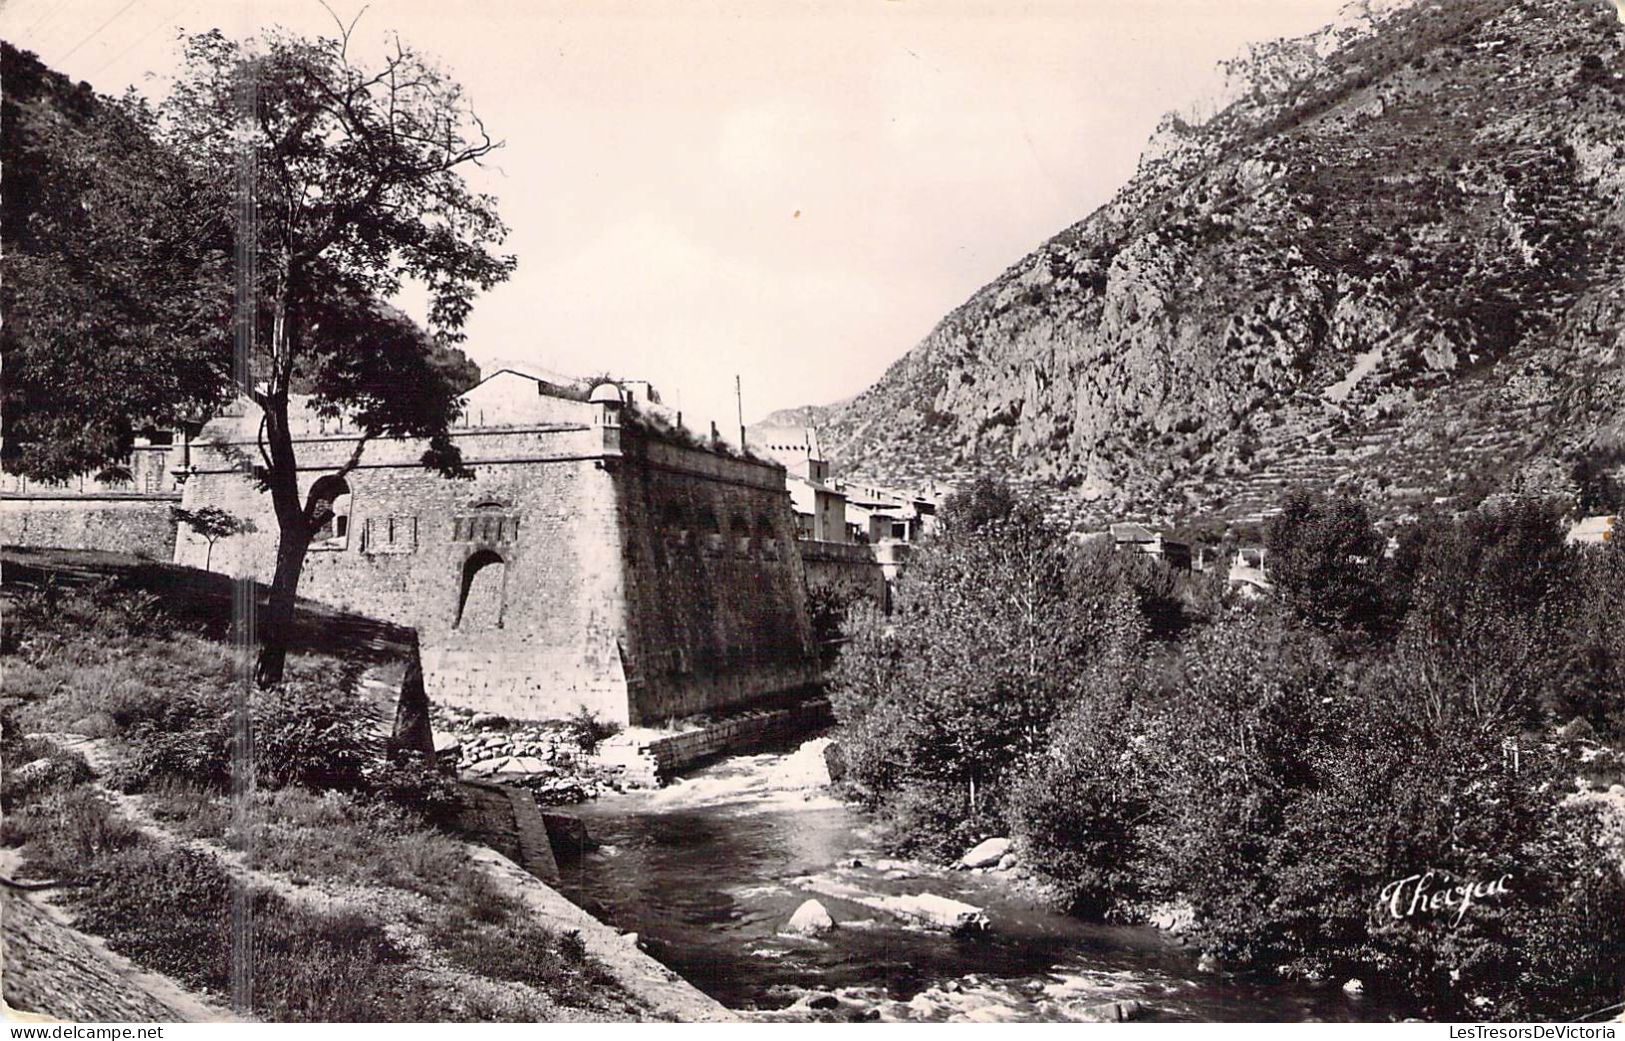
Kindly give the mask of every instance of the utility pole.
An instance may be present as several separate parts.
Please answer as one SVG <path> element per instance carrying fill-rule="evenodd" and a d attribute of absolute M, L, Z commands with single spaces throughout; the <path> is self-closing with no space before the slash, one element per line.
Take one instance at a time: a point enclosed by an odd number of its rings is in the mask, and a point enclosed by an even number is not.
<path fill-rule="evenodd" d="M 745 425 L 743 421 L 742 402 L 742 393 L 740 376 L 736 373 L 736 405 L 740 439 L 739 444 L 741 451 L 746 449 L 746 436 Z"/>

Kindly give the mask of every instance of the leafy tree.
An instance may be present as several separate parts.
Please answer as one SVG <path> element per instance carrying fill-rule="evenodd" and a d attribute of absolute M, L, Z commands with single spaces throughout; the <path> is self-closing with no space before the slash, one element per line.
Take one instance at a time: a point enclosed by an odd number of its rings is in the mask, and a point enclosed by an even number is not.
<path fill-rule="evenodd" d="M 1175 635 L 1184 625 L 1183 607 L 1176 593 L 1178 584 L 1173 569 L 1161 559 L 1135 550 L 1117 549 L 1106 539 L 1092 539 L 1075 549 L 1070 579 L 1074 594 L 1087 599 L 1109 599 L 1119 591 L 1131 593 L 1140 615 L 1146 622 L 1148 633 L 1161 637 Z"/>
<path fill-rule="evenodd" d="M 476 294 L 507 278 L 515 260 L 492 252 L 507 234 L 490 197 L 470 191 L 460 172 L 499 146 L 489 138 L 455 81 L 397 39 L 379 64 L 367 66 L 350 53 L 353 24 L 332 37 L 305 39 L 278 30 L 245 44 L 213 31 L 186 40 L 183 68 L 163 109 L 168 142 L 203 182 L 236 185 L 254 205 L 226 207 L 237 246 L 236 273 L 239 297 L 237 386 L 261 411 L 259 455 L 251 475 L 271 497 L 280 537 L 256 678 L 264 686 L 280 681 L 299 580 L 309 544 L 331 517 L 331 501 L 313 484 L 303 490 L 289 416 L 291 395 L 304 392 L 319 416 L 343 416 L 360 431 L 353 454 L 332 473 L 341 478 L 360 463 L 365 445 L 376 437 L 420 437 L 430 443 L 422 462 L 450 476 L 467 475 L 446 429 L 458 412 L 466 367 L 457 355 L 435 350 L 457 341 Z M 376 303 L 395 295 L 409 277 L 427 286 L 434 340 L 425 339 L 408 319 Z"/>
<path fill-rule="evenodd" d="M 1011 521 L 1023 504 L 1006 480 L 986 474 L 978 475 L 969 485 L 949 495 L 943 503 L 939 521 L 944 533 L 971 534 L 991 525 Z"/>
<path fill-rule="evenodd" d="M 174 507 L 170 510 L 175 519 L 206 540 L 207 546 L 205 570 L 209 570 L 212 562 L 212 550 L 216 542 L 224 538 L 255 531 L 256 527 L 251 520 L 238 517 L 221 508 L 213 506 L 205 506 L 196 510 Z"/>
<path fill-rule="evenodd" d="M 1047 746 L 1051 723 L 1075 696 L 1088 664 L 1136 643 L 1143 629 L 1132 590 L 1075 581 L 1073 551 L 1065 538 L 1017 505 L 1010 520 L 987 520 L 977 528 L 946 526 L 944 536 L 921 550 L 899 583 L 892 618 L 856 611 L 833 675 L 832 702 L 845 731 L 852 774 L 876 802 L 915 812 L 916 844 L 938 841 L 942 850 L 972 839 L 978 826 L 996 827 L 1006 782 Z"/>
<path fill-rule="evenodd" d="M 1418 545 L 1407 554 L 1417 574 L 1411 585 L 1410 606 L 1394 652 L 1401 669 L 1397 680 L 1410 692 L 1413 713 L 1437 726 L 1459 715 L 1496 724 L 1533 723 L 1543 703 L 1550 703 L 1564 683 L 1568 664 L 1569 618 L 1575 561 L 1573 549 L 1564 544 L 1557 504 L 1527 500 L 1496 507 L 1483 507 L 1459 521 L 1434 526 L 1418 534 Z"/>
<path fill-rule="evenodd" d="M 1565 656 L 1567 668 L 1565 698 L 1554 707 L 1565 719 L 1584 715 L 1599 731 L 1625 737 L 1625 622 L 1625 539 L 1615 538 L 1598 547 L 1588 548 L 1579 554 L 1568 616 L 1571 651 Z"/>
<path fill-rule="evenodd" d="M 8 471 L 51 482 L 111 468 L 129 453 L 138 426 L 169 425 L 204 414 L 228 396 L 231 369 L 229 276 L 230 236 L 224 187 L 192 177 L 176 153 L 160 144 L 156 115 L 135 96 L 112 100 L 45 68 L 33 55 L 0 42 L 0 72 L 6 87 L 0 107 L 0 163 L 5 169 L 5 192 L 0 194 L 0 250 L 4 256 L 4 277 L 0 281 L 0 345 L 6 360 L 6 378 L 0 388 L 0 459 Z"/>
<path fill-rule="evenodd" d="M 1386 540 L 1374 527 L 1364 504 L 1348 496 L 1320 498 L 1299 487 L 1288 493 L 1280 513 L 1270 519 L 1264 532 L 1267 566 L 1284 602 L 1302 619 L 1321 629 L 1376 632 L 1387 623 L 1380 579 Z"/>
<path fill-rule="evenodd" d="M 1049 747 L 1017 778 L 1008 802 L 1012 833 L 1020 837 L 1027 860 L 1060 894 L 1067 911 L 1101 918 L 1134 905 L 1145 896 L 1146 824 L 1156 805 L 1147 746 L 1138 739 L 1144 720 L 1134 704 L 1155 682 L 1147 662 L 1134 662 L 1126 669 L 1118 664 L 1093 670 L 1087 682 L 1088 695 L 1077 699 L 1057 720 Z"/>
<path fill-rule="evenodd" d="M 1210 952 L 1245 961 L 1266 955 L 1252 926 L 1260 908 L 1269 905 L 1271 879 L 1257 867 L 1268 860 L 1286 805 L 1312 781 L 1308 751 L 1324 722 L 1326 699 L 1333 696 L 1337 675 L 1325 641 L 1292 625 L 1268 625 L 1268 612 L 1255 616 L 1234 615 L 1198 635 L 1182 657 L 1179 672 L 1154 705 L 1146 705 L 1145 739 L 1161 751 L 1151 773 L 1160 805 L 1147 831 L 1154 854 L 1145 864 L 1151 888 L 1188 897 L 1196 912 L 1196 934 Z"/>
<path fill-rule="evenodd" d="M 846 587 L 835 585 L 808 586 L 806 593 L 807 605 L 814 636 L 820 649 L 820 654 L 826 665 L 832 663 L 844 634 L 847 615 L 861 595 Z"/>

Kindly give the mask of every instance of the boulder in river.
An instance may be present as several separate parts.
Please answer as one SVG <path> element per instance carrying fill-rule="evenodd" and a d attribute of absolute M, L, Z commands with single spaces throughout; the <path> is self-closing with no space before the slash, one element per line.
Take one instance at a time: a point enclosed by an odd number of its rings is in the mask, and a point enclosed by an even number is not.
<path fill-rule="evenodd" d="M 792 790 L 817 788 L 830 785 L 832 778 L 825 752 L 832 742 L 829 738 L 818 738 L 804 743 L 793 753 L 780 762 L 772 771 L 768 781 L 771 788 Z"/>
<path fill-rule="evenodd" d="M 1361 980 L 1357 978 L 1351 978 L 1343 984 L 1342 989 L 1345 993 L 1351 996 L 1358 996 L 1364 994 L 1365 986 Z"/>
<path fill-rule="evenodd" d="M 965 853 L 960 860 L 960 866 L 969 869 L 994 866 L 1009 852 L 1011 843 L 1009 839 L 1000 837 L 986 839 Z"/>
<path fill-rule="evenodd" d="M 794 912 L 782 931 L 787 934 L 812 937 L 824 934 L 835 928 L 835 923 L 824 905 L 819 900 L 811 899 L 806 901 Z"/>
<path fill-rule="evenodd" d="M 503 768 L 503 772 L 527 773 L 525 774 L 544 772 L 548 767 L 540 758 L 529 755 L 514 756 Z"/>
<path fill-rule="evenodd" d="M 875 902 L 878 907 L 899 917 L 937 928 L 959 931 L 975 931 L 987 928 L 988 920 L 984 911 L 972 905 L 933 894 L 886 896 Z"/>
<path fill-rule="evenodd" d="M 1188 902 L 1182 900 L 1166 902 L 1153 908 L 1147 918 L 1148 923 L 1157 928 L 1177 935 L 1189 931 L 1194 922 L 1194 909 Z"/>
<path fill-rule="evenodd" d="M 1076 1014 L 1080 1020 L 1090 1022 L 1125 1022 L 1142 1018 L 1151 1011 L 1149 1006 L 1134 1000 L 1122 1000 L 1089 1006 L 1080 1010 Z"/>

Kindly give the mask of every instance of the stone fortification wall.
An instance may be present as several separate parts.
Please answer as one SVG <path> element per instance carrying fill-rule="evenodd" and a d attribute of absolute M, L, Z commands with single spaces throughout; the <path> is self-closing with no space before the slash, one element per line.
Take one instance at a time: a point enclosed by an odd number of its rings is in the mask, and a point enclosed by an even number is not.
<path fill-rule="evenodd" d="M 312 544 L 299 589 L 303 597 L 419 629 L 429 697 L 517 718 L 550 718 L 585 708 L 611 720 L 641 722 L 691 714 L 799 687 L 818 678 L 782 468 L 661 441 L 619 425 L 591 404 L 567 401 L 553 406 L 581 421 L 453 431 L 473 480 L 447 479 L 421 467 L 422 441 L 382 440 L 366 445 L 361 463 L 345 476 L 344 531 Z M 258 452 L 247 432 L 256 425 L 240 415 L 199 440 L 185 505 L 215 505 L 254 521 L 257 531 L 219 541 L 213 553 L 213 570 L 265 579 L 273 572 L 277 532 L 268 497 L 245 479 L 241 464 Z M 302 492 L 343 465 L 355 449 L 354 433 L 307 433 L 298 438 Z M 175 540 L 175 562 L 202 567 L 207 544 L 184 530 Z"/>
<path fill-rule="evenodd" d="M 792 690 L 817 681 L 818 674 L 800 559 L 794 548 L 794 521 L 781 467 L 653 440 L 629 429 L 624 432 L 618 478 L 621 549 L 627 605 L 627 668 L 635 723 L 652 723 L 732 705 L 766 694 Z"/>
<path fill-rule="evenodd" d="M 419 629 L 427 691 L 432 698 L 524 719 L 558 715 L 583 707 L 614 720 L 628 716 L 618 646 L 621 597 L 614 559 L 615 492 L 603 463 L 603 433 L 585 425 L 457 432 L 473 480 L 445 478 L 421 466 L 422 442 L 381 441 L 365 446 L 362 463 L 346 475 L 348 520 L 344 537 L 313 542 L 299 587 L 303 597 Z M 277 529 L 268 498 L 231 466 L 232 450 L 203 447 L 187 492 L 187 505 L 213 504 L 254 520 L 258 531 L 216 544 L 214 570 L 266 579 L 274 570 Z M 302 490 L 341 465 L 354 449 L 354 436 L 307 437 L 299 445 Z M 206 545 L 184 531 L 176 544 L 175 562 L 201 567 Z"/>
<path fill-rule="evenodd" d="M 0 541 L 7 545 L 30 547 L 99 550 L 129 553 L 161 560 L 168 559 L 174 544 L 176 524 L 169 510 L 180 502 L 180 494 L 164 494 L 151 496 L 61 497 L 8 494 L 0 503 Z"/>

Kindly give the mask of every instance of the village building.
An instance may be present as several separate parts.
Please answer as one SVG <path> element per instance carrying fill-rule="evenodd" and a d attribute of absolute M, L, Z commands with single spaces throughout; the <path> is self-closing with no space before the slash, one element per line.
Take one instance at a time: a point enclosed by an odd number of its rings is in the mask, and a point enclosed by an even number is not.
<path fill-rule="evenodd" d="M 750 447 L 753 452 L 765 454 L 786 467 L 786 479 L 797 521 L 798 537 L 826 542 L 847 542 L 846 495 L 829 483 L 829 464 L 823 453 L 815 427 L 758 427 L 751 434 Z"/>
<path fill-rule="evenodd" d="M 1194 563 L 1191 544 L 1170 538 L 1158 531 L 1154 531 L 1145 525 L 1133 522 L 1121 522 L 1110 525 L 1109 532 L 1115 549 L 1143 553 L 1161 560 L 1176 570 L 1191 571 Z"/>
<path fill-rule="evenodd" d="M 856 479 L 839 481 L 839 486 L 846 496 L 846 525 L 854 540 L 869 543 L 896 542 L 912 544 L 921 540 L 935 530 L 937 519 L 937 502 L 923 493 L 879 487 Z"/>
<path fill-rule="evenodd" d="M 1613 541 L 1617 536 L 1619 529 L 1619 517 L 1615 515 L 1598 515 L 1578 518 L 1570 526 L 1565 535 L 1565 541 L 1570 544 L 1591 545 L 1598 545 Z"/>

